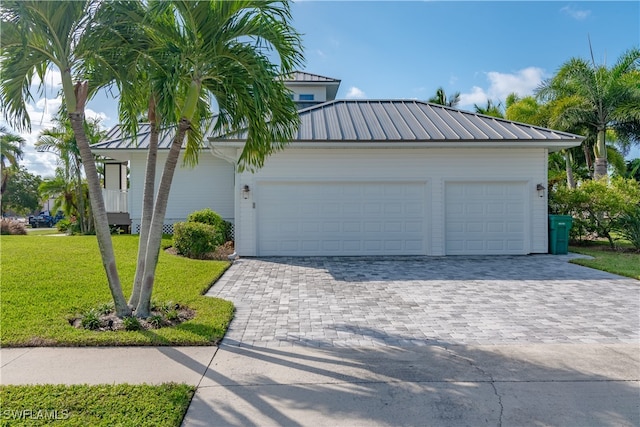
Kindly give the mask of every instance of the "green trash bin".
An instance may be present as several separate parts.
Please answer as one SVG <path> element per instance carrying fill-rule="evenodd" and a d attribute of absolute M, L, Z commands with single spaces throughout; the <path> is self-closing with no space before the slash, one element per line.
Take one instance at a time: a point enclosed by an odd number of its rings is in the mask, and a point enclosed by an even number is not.
<path fill-rule="evenodd" d="M 573 220 L 571 216 L 563 215 L 549 215 L 549 253 L 556 255 L 557 254 L 568 254 L 569 238 L 569 232 L 571 228 Z"/>

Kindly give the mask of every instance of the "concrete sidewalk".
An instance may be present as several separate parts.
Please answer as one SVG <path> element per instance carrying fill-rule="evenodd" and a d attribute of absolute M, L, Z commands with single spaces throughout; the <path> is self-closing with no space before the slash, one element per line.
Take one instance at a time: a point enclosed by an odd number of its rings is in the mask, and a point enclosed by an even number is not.
<path fill-rule="evenodd" d="M 466 346 L 456 345 L 446 347 L 438 345 L 406 348 L 381 347 L 377 348 L 245 347 L 224 345 L 218 347 L 90 348 L 43 348 L 1 349 L 2 384 L 61 383 L 143 383 L 182 382 L 199 387 L 183 422 L 183 426 L 313 426 L 320 425 L 355 426 L 435 425 L 440 426 L 479 425 L 504 426 L 540 425 L 569 426 L 640 426 L 640 348 L 633 344 L 565 344 L 527 345 Z"/>

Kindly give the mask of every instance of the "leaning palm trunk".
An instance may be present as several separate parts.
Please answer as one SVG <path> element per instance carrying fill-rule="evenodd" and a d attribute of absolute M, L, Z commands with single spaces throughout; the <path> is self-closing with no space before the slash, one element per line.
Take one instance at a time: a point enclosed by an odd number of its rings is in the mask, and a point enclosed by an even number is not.
<path fill-rule="evenodd" d="M 131 316 L 131 311 L 126 302 L 122 289 L 117 269 L 106 211 L 97 170 L 84 128 L 84 104 L 86 100 L 87 82 L 76 85 L 76 92 L 77 106 L 74 112 L 70 112 L 69 116 L 86 174 L 89 191 L 89 197 L 92 207 L 98 244 L 104 268 L 106 273 L 111 294 L 114 301 L 117 317 Z"/>
<path fill-rule="evenodd" d="M 177 132 L 170 148 L 159 185 L 150 227 L 148 235 L 143 279 L 140 294 L 140 298 L 136 310 L 136 317 L 148 317 L 150 313 L 150 304 L 155 278 L 155 273 L 158 260 L 161 242 L 163 225 L 172 181 L 177 165 L 182 145 L 187 131 L 190 127 L 190 122 L 187 118 L 182 118 L 178 126 Z"/>
<path fill-rule="evenodd" d="M 150 134 L 150 139 L 147 160 L 143 193 L 143 201 L 141 226 L 139 234 L 139 243 L 137 259 L 137 264 L 132 294 L 129 300 L 130 306 L 137 307 L 140 299 L 140 295 L 145 268 L 145 264 L 148 247 L 148 239 L 154 207 L 154 184 L 156 171 L 159 131 L 157 125 L 154 100 L 151 97 L 149 108 Z"/>

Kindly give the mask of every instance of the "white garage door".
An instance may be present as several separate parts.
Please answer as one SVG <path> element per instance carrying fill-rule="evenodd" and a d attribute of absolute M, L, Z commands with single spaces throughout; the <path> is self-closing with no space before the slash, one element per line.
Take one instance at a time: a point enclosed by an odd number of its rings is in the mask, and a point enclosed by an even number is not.
<path fill-rule="evenodd" d="M 425 254 L 425 182 L 386 182 L 382 183 L 360 182 L 270 182 L 259 184 L 257 193 L 258 241 L 258 256 L 289 255 L 295 256 L 316 255 L 410 255 Z"/>
<path fill-rule="evenodd" d="M 454 183 L 450 182 L 445 185 L 445 223 L 446 255 L 502 254 L 524 254 L 530 252 L 525 249 L 528 240 L 527 229 L 526 199 L 527 191 L 526 183 L 514 182 L 480 182 L 468 183 L 458 182 Z"/>

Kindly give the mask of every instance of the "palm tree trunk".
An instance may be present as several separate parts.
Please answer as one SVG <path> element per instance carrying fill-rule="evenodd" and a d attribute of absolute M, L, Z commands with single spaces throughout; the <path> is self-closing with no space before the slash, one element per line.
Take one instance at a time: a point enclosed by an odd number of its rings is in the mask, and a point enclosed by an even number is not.
<path fill-rule="evenodd" d="M 177 133 L 172 143 L 163 171 L 158 190 L 152 219 L 148 237 L 145 263 L 145 267 L 139 301 L 136 310 L 136 316 L 144 318 L 149 316 L 150 312 L 150 304 L 155 278 L 155 273 L 159 254 L 162 235 L 162 229 L 166 211 L 172 181 L 177 165 L 183 141 L 187 131 L 190 127 L 190 121 L 182 117 L 178 126 Z"/>
<path fill-rule="evenodd" d="M 108 279 L 108 283 L 115 307 L 116 315 L 122 317 L 131 315 L 131 311 L 126 302 L 122 289 L 117 269 L 105 206 L 95 163 L 84 128 L 84 102 L 86 98 L 86 86 L 77 88 L 75 95 L 82 98 L 77 100 L 79 105 L 74 112 L 69 112 L 69 117 L 76 139 L 87 178 L 90 199 L 96 227 L 96 234 L 103 265 Z"/>
<path fill-rule="evenodd" d="M 80 222 L 80 230 L 82 234 L 86 234 L 88 230 L 87 227 L 87 221 L 85 217 L 86 212 L 85 207 L 83 193 L 82 179 L 81 175 L 80 166 L 81 162 L 77 159 L 75 159 L 76 188 L 78 219 Z"/>
<path fill-rule="evenodd" d="M 606 130 L 602 129 L 598 131 L 597 138 L 597 142 L 595 148 L 595 152 L 596 160 L 595 158 L 594 178 L 599 179 L 607 176 L 607 160 L 606 137 Z"/>
<path fill-rule="evenodd" d="M 139 244 L 137 258 L 137 264 L 132 294 L 129 300 L 129 305 L 136 308 L 140 299 L 140 294 L 144 275 L 149 233 L 154 207 L 154 193 L 158 145 L 159 131 L 157 127 L 157 123 L 155 111 L 155 103 L 152 97 L 149 104 L 150 137 L 149 148 L 147 158 L 143 196 L 142 216 L 139 237 Z"/>
<path fill-rule="evenodd" d="M 564 154 L 565 160 L 565 164 L 567 179 L 567 184 L 568 188 L 573 189 L 575 188 L 575 181 L 572 169 L 571 154 L 569 150 L 570 149 L 566 149 Z"/>

